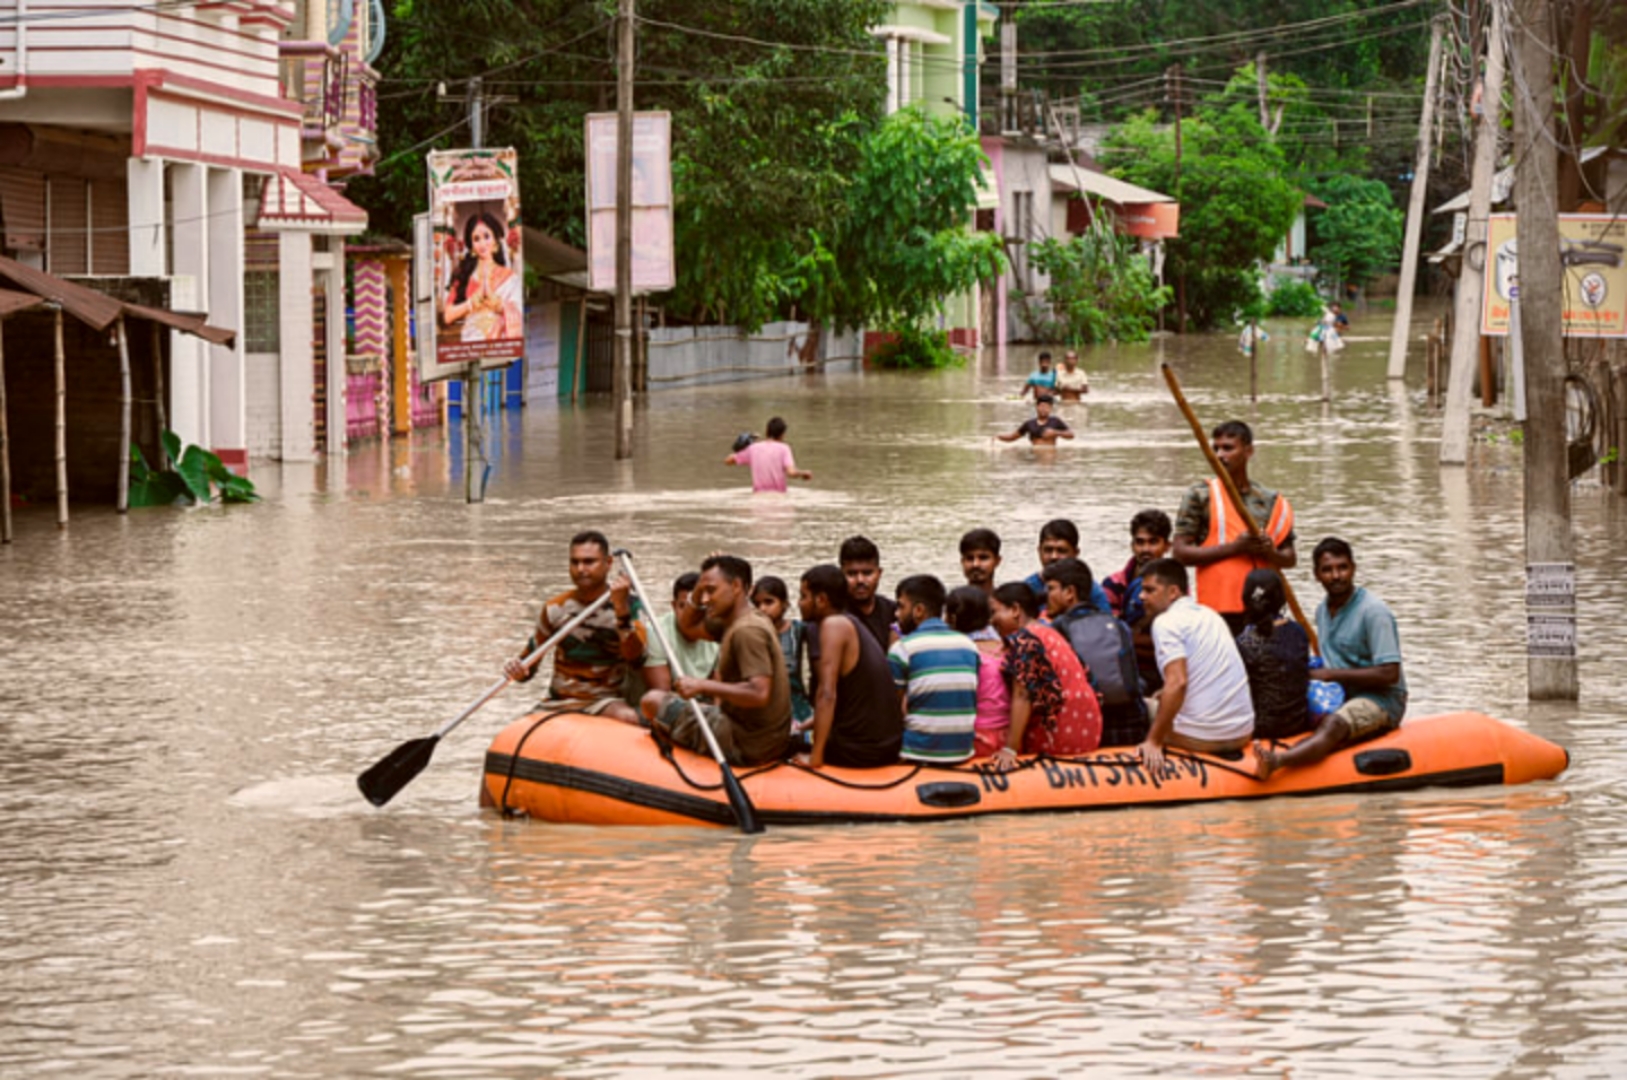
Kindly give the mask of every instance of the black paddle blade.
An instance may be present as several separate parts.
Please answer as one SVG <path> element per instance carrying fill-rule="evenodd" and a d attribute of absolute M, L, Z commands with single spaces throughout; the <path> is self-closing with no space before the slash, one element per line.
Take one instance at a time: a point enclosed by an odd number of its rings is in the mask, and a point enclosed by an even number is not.
<path fill-rule="evenodd" d="M 440 736 L 436 735 L 404 743 L 358 776 L 357 783 L 362 794 L 374 807 L 383 807 L 429 764 Z"/>
<path fill-rule="evenodd" d="M 764 832 L 764 827 L 758 819 L 753 806 L 731 769 L 726 765 L 722 765 L 721 774 L 723 782 L 740 830 L 746 834 L 757 834 Z"/>

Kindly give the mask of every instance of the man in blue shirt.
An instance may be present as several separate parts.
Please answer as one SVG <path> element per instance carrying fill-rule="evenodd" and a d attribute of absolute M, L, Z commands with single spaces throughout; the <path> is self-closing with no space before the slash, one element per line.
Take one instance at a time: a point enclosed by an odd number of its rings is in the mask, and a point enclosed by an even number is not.
<path fill-rule="evenodd" d="M 1028 376 L 1020 396 L 1025 397 L 1032 393 L 1047 393 L 1055 388 L 1056 381 L 1056 373 L 1051 364 L 1051 357 L 1049 351 L 1041 351 L 1037 358 L 1038 370 Z"/>
<path fill-rule="evenodd" d="M 1044 568 L 1062 559 L 1078 559 L 1080 555 L 1080 540 L 1077 526 L 1069 519 L 1053 519 L 1043 526 L 1039 538 L 1038 553 L 1042 569 L 1023 580 L 1039 599 L 1043 611 L 1047 605 L 1048 588 L 1042 576 Z M 1093 579 L 1089 591 L 1088 602 L 1098 611 L 1111 611 L 1109 597 Z"/>
<path fill-rule="evenodd" d="M 1313 735 L 1289 749 L 1278 751 L 1262 743 L 1256 743 L 1257 774 L 1264 781 L 1280 768 L 1315 764 L 1342 747 L 1382 735 L 1400 725 L 1408 698 L 1395 616 L 1384 602 L 1354 584 L 1355 564 L 1350 544 L 1332 536 L 1321 541 L 1313 551 L 1313 571 L 1327 594 L 1315 615 L 1325 666 L 1310 670 L 1311 679 L 1338 682 L 1348 695 L 1344 705 L 1321 721 Z"/>

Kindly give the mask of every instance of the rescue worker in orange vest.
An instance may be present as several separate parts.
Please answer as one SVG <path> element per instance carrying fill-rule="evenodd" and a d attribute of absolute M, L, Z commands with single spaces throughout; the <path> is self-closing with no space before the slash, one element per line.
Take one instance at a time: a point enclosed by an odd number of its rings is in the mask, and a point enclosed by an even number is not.
<path fill-rule="evenodd" d="M 1253 537 L 1218 477 L 1194 484 L 1182 498 L 1174 531 L 1174 558 L 1195 570 L 1192 598 L 1222 615 L 1235 636 L 1245 627 L 1243 584 L 1251 569 L 1273 567 L 1284 571 L 1296 565 L 1292 508 L 1285 497 L 1250 480 L 1247 469 L 1254 452 L 1252 431 L 1245 422 L 1233 420 L 1216 425 L 1211 434 L 1213 450 L 1230 474 L 1250 514 L 1261 529 L 1261 535 Z"/>

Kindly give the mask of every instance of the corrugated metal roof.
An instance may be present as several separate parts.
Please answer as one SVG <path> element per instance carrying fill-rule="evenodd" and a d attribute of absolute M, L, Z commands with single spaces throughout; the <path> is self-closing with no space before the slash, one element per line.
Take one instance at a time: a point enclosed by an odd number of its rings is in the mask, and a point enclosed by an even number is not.
<path fill-rule="evenodd" d="M 0 317 L 31 308 L 46 303 L 42 299 L 30 293 L 4 289 L 0 289 Z"/>
<path fill-rule="evenodd" d="M 1116 204 L 1175 203 L 1175 198 L 1082 167 L 1076 169 L 1066 164 L 1050 164 L 1049 172 L 1054 188 L 1070 191 L 1079 191 L 1099 197 Z"/>
<path fill-rule="evenodd" d="M 235 338 L 235 331 L 209 325 L 203 315 L 175 312 L 122 301 L 90 288 L 24 265 L 12 259 L 0 256 L 0 276 L 21 287 L 21 293 L 0 289 L 0 297 L 26 295 L 35 302 L 52 301 L 73 317 L 98 330 L 105 330 L 122 315 L 153 321 L 217 344 L 230 344 Z M 0 299 L 0 314 L 30 306 L 25 303 L 6 309 L 4 299 Z"/>
<path fill-rule="evenodd" d="M 1515 167 L 1511 165 L 1495 173 L 1492 185 L 1491 206 L 1495 207 L 1504 202 L 1510 197 L 1515 176 Z M 1471 191 L 1465 191 L 1437 207 L 1431 212 L 1437 214 L 1468 210 L 1470 203 Z M 1580 163 L 1585 164 L 1610 150 L 1606 147 L 1594 147 L 1584 149 L 1579 156 Z"/>

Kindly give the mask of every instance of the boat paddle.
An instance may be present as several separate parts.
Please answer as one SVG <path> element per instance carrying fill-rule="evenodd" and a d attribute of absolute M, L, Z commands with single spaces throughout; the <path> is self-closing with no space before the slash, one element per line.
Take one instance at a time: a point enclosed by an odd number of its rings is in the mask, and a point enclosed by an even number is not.
<path fill-rule="evenodd" d="M 697 701 L 689 698 L 688 703 L 711 753 L 719 768 L 723 785 L 740 829 L 745 834 L 763 833 L 764 827 L 758 819 L 754 807 L 729 765 Z M 681 669 L 677 654 L 667 639 L 658 619 L 654 617 L 653 605 L 636 573 L 630 552 L 618 548 L 613 554 L 620 557 L 636 594 L 644 608 L 652 613 L 648 627 L 655 636 L 666 654 L 674 683 L 685 674 Z"/>
<path fill-rule="evenodd" d="M 411 740 L 402 744 L 358 776 L 357 781 L 361 793 L 374 807 L 383 807 L 427 766 L 439 741 L 508 686 L 513 680 L 505 675 L 462 712 L 427 737 Z M 582 622 L 611 599 L 611 592 L 607 589 L 602 595 L 588 604 L 545 641 L 523 659 L 526 668 L 532 668 Z"/>
<path fill-rule="evenodd" d="M 1159 365 L 1176 403 L 1189 424 L 1212 469 L 1223 485 L 1251 536 L 1261 536 L 1261 529 L 1246 506 L 1231 474 L 1214 451 L 1209 439 L 1195 413 L 1187 401 L 1173 368 L 1166 362 Z M 1283 585 L 1285 597 L 1293 616 L 1306 632 L 1313 655 L 1320 655 L 1319 641 L 1314 626 L 1307 618 L 1298 601 L 1290 582 L 1279 567 L 1273 567 Z"/>

